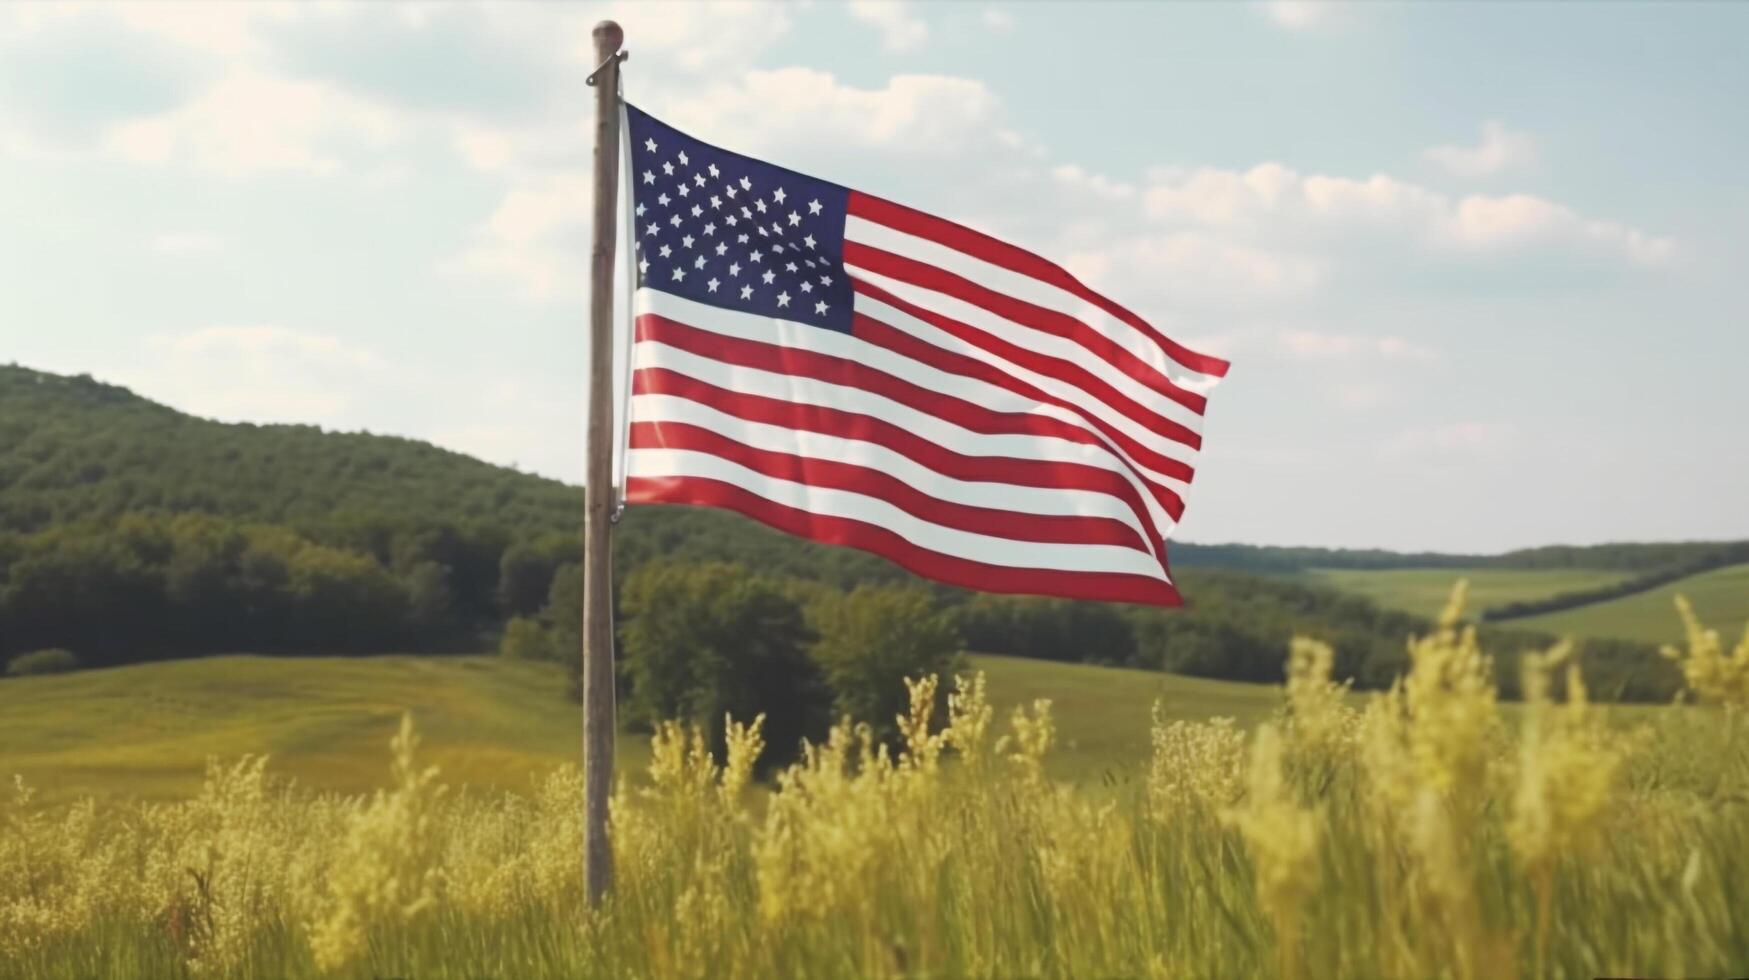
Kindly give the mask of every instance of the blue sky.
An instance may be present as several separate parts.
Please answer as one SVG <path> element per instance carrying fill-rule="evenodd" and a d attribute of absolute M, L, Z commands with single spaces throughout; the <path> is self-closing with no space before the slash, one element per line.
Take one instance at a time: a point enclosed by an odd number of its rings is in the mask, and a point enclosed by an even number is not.
<path fill-rule="evenodd" d="M 626 27 L 628 95 L 655 115 L 713 142 L 967 222 L 1047 254 L 1187 342 L 1230 357 L 1236 366 L 1212 399 L 1205 452 L 1183 539 L 1483 551 L 1559 542 L 1749 537 L 1749 177 L 1749 128 L 1735 121 L 1749 88 L 1749 4 L 771 4 L 0 6 L 0 361 L 99 376 L 198 415 L 408 435 L 571 481 L 581 476 L 590 25 L 612 15 Z"/>

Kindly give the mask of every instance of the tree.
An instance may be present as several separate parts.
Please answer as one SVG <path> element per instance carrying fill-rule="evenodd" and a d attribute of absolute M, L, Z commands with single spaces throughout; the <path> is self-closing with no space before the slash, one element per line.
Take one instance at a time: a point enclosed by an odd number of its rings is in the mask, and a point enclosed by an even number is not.
<path fill-rule="evenodd" d="M 667 718 L 687 719 L 707 727 L 715 748 L 721 750 L 725 714 L 747 722 L 759 714 L 766 715 L 765 732 L 773 763 L 794 756 L 803 737 L 818 737 L 824 729 L 832 694 L 806 649 L 813 638 L 800 606 L 774 583 L 736 564 L 659 561 L 643 566 L 626 578 L 622 599 L 622 669 L 631 686 L 625 706 L 628 719 L 646 726 Z"/>
<path fill-rule="evenodd" d="M 904 712 L 909 700 L 904 680 L 934 674 L 950 677 L 959 667 L 960 635 L 951 616 L 940 609 L 928 592 L 914 587 L 864 585 L 847 594 L 823 596 L 808 607 L 808 619 L 820 638 L 810 650 L 834 692 L 835 711 L 870 725 L 879 738 L 890 739 L 897 734 L 896 717 Z M 950 685 L 944 684 L 938 688 L 944 697 Z"/>

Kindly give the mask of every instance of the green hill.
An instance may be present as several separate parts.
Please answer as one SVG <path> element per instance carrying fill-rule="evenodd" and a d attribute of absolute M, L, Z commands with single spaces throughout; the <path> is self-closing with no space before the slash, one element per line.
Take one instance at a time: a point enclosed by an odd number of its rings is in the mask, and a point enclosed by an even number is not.
<path fill-rule="evenodd" d="M 423 738 L 422 757 L 441 767 L 446 781 L 479 789 L 527 790 L 535 777 L 579 758 L 579 708 L 564 698 L 565 676 L 559 665 L 509 661 L 495 657 L 284 658 L 232 655 L 0 681 L 0 778 L 20 774 L 52 805 L 83 796 L 177 799 L 198 789 L 206 759 L 268 753 L 274 770 L 318 789 L 360 793 L 385 783 L 388 743 L 403 710 L 413 712 Z M 973 655 L 970 669 L 986 671 L 990 697 L 1004 726 L 1011 707 L 1043 697 L 1054 700 L 1060 749 L 1053 764 L 1058 776 L 1081 779 L 1130 769 L 1148 759 L 1150 706 L 1160 698 L 1170 717 L 1234 716 L 1247 725 L 1274 711 L 1280 695 L 1276 687 L 1178 677 L 1151 672 Z M 618 771 L 634 778 L 648 762 L 648 737 L 625 733 L 618 741 Z"/>
<path fill-rule="evenodd" d="M 1614 638 L 1654 643 L 1681 643 L 1682 625 L 1673 603 L 1677 594 L 1689 598 L 1703 624 L 1733 640 L 1742 635 L 1749 618 L 1749 564 L 1741 564 L 1690 576 L 1645 592 L 1572 609 L 1509 621 L 1512 627 L 1587 638 Z"/>
<path fill-rule="evenodd" d="M 1486 609 L 1510 603 L 1531 601 L 1615 584 L 1632 577 L 1630 571 L 1593 568 L 1508 568 L 1472 566 L 1445 568 L 1351 569 L 1317 568 L 1305 573 L 1308 577 L 1346 591 L 1363 595 L 1384 607 L 1427 617 L 1436 616 L 1449 599 L 1454 582 L 1461 578 L 1469 582 L 1469 600 L 1472 610 Z"/>

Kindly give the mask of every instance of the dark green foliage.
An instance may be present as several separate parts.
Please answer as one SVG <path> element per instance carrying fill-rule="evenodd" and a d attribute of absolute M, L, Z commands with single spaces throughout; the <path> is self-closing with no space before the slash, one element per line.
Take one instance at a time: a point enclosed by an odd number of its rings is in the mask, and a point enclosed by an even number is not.
<path fill-rule="evenodd" d="M 668 718 L 688 719 L 708 728 L 714 748 L 721 749 L 725 714 L 745 721 L 764 712 L 766 744 L 780 753 L 791 751 L 805 737 L 818 740 L 828 719 L 832 693 L 806 650 L 814 639 L 799 605 L 770 580 L 728 563 L 680 563 L 651 561 L 626 578 L 621 601 L 620 664 L 631 689 L 621 708 L 628 722 L 647 726 Z"/>
<path fill-rule="evenodd" d="M 537 660 L 555 660 L 558 652 L 552 640 L 552 634 L 537 621 L 526 617 L 516 616 L 507 622 L 500 640 L 499 655 L 514 659 Z"/>
<path fill-rule="evenodd" d="M 864 585 L 844 594 L 821 595 L 807 607 L 807 621 L 819 637 L 811 652 L 833 691 L 835 712 L 869 724 L 878 738 L 890 741 L 897 735 L 896 717 L 904 713 L 909 700 L 904 681 L 933 674 L 946 679 L 958 672 L 961 640 L 953 619 L 928 592 L 915 587 Z M 937 690 L 945 706 L 946 684 Z"/>
<path fill-rule="evenodd" d="M 79 666 L 79 661 L 73 653 L 65 649 L 51 648 L 18 655 L 7 664 L 6 672 L 8 676 L 24 676 L 60 673 L 76 670 Z"/>
<path fill-rule="evenodd" d="M 1483 611 L 1481 618 L 1490 621 L 1503 621 L 1604 602 L 1648 591 L 1689 576 L 1749 561 L 1749 542 L 1701 546 L 1689 545 L 1656 546 L 1638 545 L 1616 546 L 1625 549 L 1659 549 L 1650 553 L 1673 559 L 1680 553 L 1687 556 L 1666 565 L 1625 580 L 1595 588 L 1563 593 L 1546 598 L 1510 603 Z M 1637 550 L 1628 553 L 1641 554 L 1646 552 Z"/>
<path fill-rule="evenodd" d="M 1136 634 L 1120 607 L 1107 604 L 1024 596 L 977 594 L 958 606 L 954 614 L 968 649 L 1044 659 L 1067 660 L 1115 666 L 1138 666 Z"/>

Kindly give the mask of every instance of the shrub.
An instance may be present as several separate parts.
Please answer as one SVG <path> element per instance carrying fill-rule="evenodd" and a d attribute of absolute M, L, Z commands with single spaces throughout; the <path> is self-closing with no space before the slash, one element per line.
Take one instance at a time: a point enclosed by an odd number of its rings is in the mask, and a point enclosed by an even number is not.
<path fill-rule="evenodd" d="M 516 616 L 507 623 L 501 638 L 498 651 L 500 655 L 508 658 L 528 660 L 557 660 L 557 652 L 551 636 L 542 627 L 540 623 L 527 617 Z"/>
<path fill-rule="evenodd" d="M 40 650 L 19 655 L 13 658 L 9 663 L 6 671 L 9 676 L 41 675 L 68 672 L 78 669 L 80 665 L 76 656 L 68 650 L 55 648 Z"/>
<path fill-rule="evenodd" d="M 862 586 L 847 594 L 824 594 L 808 606 L 808 621 L 819 637 L 811 652 L 833 690 L 835 711 L 868 725 L 879 740 L 889 740 L 897 735 L 897 719 L 908 703 L 904 679 L 936 675 L 950 676 L 955 670 L 961 642 L 951 614 L 939 610 L 930 595 L 920 589 L 896 586 Z"/>

